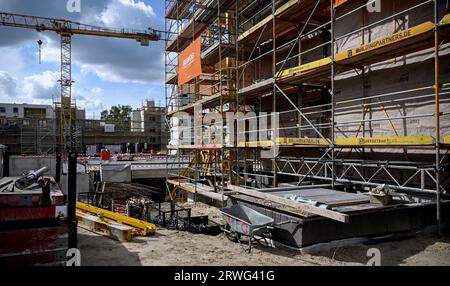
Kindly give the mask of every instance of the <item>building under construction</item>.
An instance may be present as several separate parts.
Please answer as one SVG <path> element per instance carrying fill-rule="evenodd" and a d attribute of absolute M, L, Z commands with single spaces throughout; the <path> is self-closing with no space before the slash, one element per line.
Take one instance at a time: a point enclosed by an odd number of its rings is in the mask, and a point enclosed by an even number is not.
<path fill-rule="evenodd" d="M 287 243 L 286 235 L 280 234 L 279 241 L 298 246 L 358 236 L 366 236 L 409 231 L 448 221 L 448 204 L 445 195 L 449 186 L 450 106 L 449 1 L 316 0 L 166 0 L 166 86 L 168 118 L 171 129 L 170 149 L 179 156 L 190 160 L 189 168 L 179 172 L 169 172 L 167 191 L 169 198 L 204 198 L 222 203 L 229 198 L 276 218 L 290 218 L 298 222 L 283 226 L 279 233 L 289 232 L 296 242 Z M 374 203 L 381 189 L 382 197 L 394 199 L 389 202 Z M 227 120 L 230 111 L 234 114 L 233 120 Z"/>

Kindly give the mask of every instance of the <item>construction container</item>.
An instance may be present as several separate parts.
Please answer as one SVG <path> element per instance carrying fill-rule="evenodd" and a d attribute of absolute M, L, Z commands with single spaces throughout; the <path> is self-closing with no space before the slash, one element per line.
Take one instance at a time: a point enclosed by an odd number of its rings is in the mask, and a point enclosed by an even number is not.
<path fill-rule="evenodd" d="M 102 161 L 109 161 L 111 159 L 111 155 L 109 150 L 107 149 L 102 149 L 101 152 L 100 156 Z"/>

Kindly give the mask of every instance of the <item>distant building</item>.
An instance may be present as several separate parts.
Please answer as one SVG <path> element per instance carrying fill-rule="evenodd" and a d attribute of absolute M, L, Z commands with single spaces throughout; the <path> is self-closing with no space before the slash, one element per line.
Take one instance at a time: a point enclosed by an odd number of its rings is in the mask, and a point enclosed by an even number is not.
<path fill-rule="evenodd" d="M 107 148 L 113 153 L 126 153 L 157 152 L 166 149 L 168 137 L 168 131 L 165 125 L 165 118 L 166 108 L 155 106 L 155 101 L 147 101 L 142 107 L 132 111 L 130 122 L 123 122 L 120 126 L 112 122 L 105 120 L 86 120 L 83 135 L 83 143 L 85 147 L 84 153 L 89 154 L 98 153 L 101 148 Z"/>
<path fill-rule="evenodd" d="M 167 144 L 168 136 L 165 121 L 166 108 L 162 107 L 155 106 L 155 101 L 146 101 L 145 105 L 142 108 L 134 110 L 131 117 L 131 131 L 143 133 L 145 140 L 145 144 L 148 145 L 143 148 L 147 149 L 151 148 L 160 150 L 165 148 Z"/>
<path fill-rule="evenodd" d="M 78 146 L 79 152 L 87 154 L 96 154 L 103 148 L 108 148 L 113 153 L 157 152 L 166 148 L 168 135 L 165 125 L 165 107 L 156 107 L 154 101 L 147 101 L 143 107 L 133 111 L 130 122 L 123 122 L 119 125 L 105 120 L 86 120 L 84 109 L 76 109 L 76 131 L 79 138 Z M 0 103 L 0 144 L 6 145 L 12 154 L 30 155 L 51 154 L 55 153 L 59 135 L 58 129 L 59 121 L 59 109 L 55 109 L 50 105 L 18 104 Z"/>
<path fill-rule="evenodd" d="M 54 153 L 56 144 L 56 125 L 54 109 L 49 105 L 23 104 L 0 103 L 0 144 L 7 145 L 10 152 L 14 154 L 41 154 Z"/>
<path fill-rule="evenodd" d="M 35 118 L 37 117 L 42 118 L 53 119 L 55 118 L 54 114 L 53 107 L 49 105 L 23 104 L 0 103 L 0 117 L 5 118 Z"/>

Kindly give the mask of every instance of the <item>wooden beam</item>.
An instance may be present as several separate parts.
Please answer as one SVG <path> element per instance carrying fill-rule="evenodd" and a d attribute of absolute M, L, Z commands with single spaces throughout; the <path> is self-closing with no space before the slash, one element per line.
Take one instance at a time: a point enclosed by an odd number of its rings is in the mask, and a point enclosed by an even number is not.
<path fill-rule="evenodd" d="M 139 234 L 143 236 L 150 234 L 155 234 L 156 230 L 156 225 L 151 223 L 123 215 L 110 211 L 106 210 L 93 206 L 80 202 L 76 202 L 76 208 L 83 211 L 96 215 L 107 218 L 116 222 L 119 224 L 127 225 L 139 229 Z"/>
<path fill-rule="evenodd" d="M 85 229 L 95 233 L 115 239 L 121 241 L 131 241 L 133 234 L 133 228 L 129 226 L 113 222 L 107 219 L 103 218 L 93 215 L 77 210 L 76 214 L 78 222 L 78 226 Z"/>
<path fill-rule="evenodd" d="M 222 194 L 214 192 L 213 188 L 210 187 L 202 184 L 197 184 L 197 188 L 194 183 L 184 182 L 180 182 L 176 180 L 170 180 L 169 178 L 168 183 L 177 186 L 183 190 L 187 191 L 191 193 L 196 193 L 205 197 L 207 197 L 220 202 L 223 202 L 228 200 L 228 196 L 223 196 L 222 198 Z"/>
<path fill-rule="evenodd" d="M 264 193 L 254 190 L 244 188 L 232 185 L 228 185 L 227 188 L 233 191 L 238 192 L 242 194 L 261 199 L 274 202 L 280 204 L 288 206 L 293 208 L 320 216 L 329 218 L 340 222 L 347 223 L 349 222 L 349 215 L 341 213 L 331 210 L 321 208 L 311 205 L 291 200 L 281 197 L 270 194 Z"/>

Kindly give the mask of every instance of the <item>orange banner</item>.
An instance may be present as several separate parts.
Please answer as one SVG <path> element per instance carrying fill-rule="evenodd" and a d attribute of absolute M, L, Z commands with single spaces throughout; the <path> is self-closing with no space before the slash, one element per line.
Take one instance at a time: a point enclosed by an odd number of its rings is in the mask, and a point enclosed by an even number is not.
<path fill-rule="evenodd" d="M 337 7 L 343 4 L 349 0 L 335 0 L 335 7 Z"/>
<path fill-rule="evenodd" d="M 201 37 L 199 37 L 183 51 L 181 52 L 179 57 L 178 76 L 178 84 L 179 86 L 202 74 L 201 55 Z"/>

